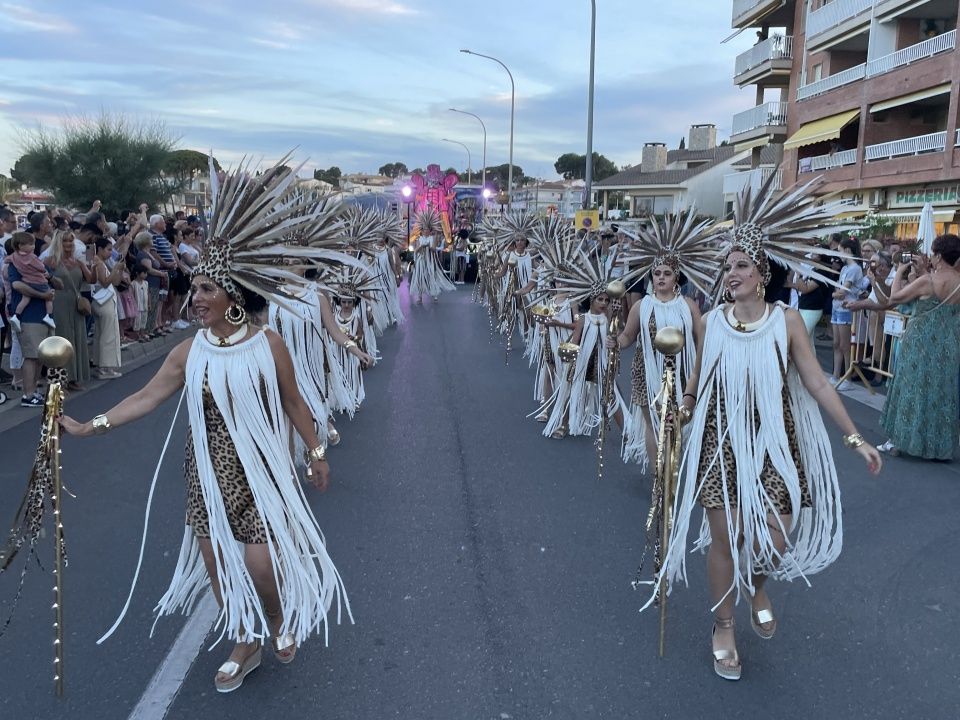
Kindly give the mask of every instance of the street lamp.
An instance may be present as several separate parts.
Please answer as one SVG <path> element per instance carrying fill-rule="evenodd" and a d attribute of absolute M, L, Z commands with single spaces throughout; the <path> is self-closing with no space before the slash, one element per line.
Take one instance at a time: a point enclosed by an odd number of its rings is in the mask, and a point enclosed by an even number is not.
<path fill-rule="evenodd" d="M 596 0 L 591 0 L 591 32 L 588 101 L 587 140 L 585 180 L 585 189 L 583 201 L 583 209 L 590 209 L 593 168 L 592 149 L 593 141 L 594 81 L 596 9 Z"/>
<path fill-rule="evenodd" d="M 471 154 L 468 146 L 461 142 L 445 138 L 441 138 L 441 140 L 447 142 L 459 145 L 465 149 L 467 153 L 468 157 L 468 185 L 472 183 L 472 163 Z"/>
<path fill-rule="evenodd" d="M 483 131 L 482 176 L 482 188 L 486 190 L 486 172 L 487 160 L 486 156 L 487 136 L 485 125 L 481 118 L 476 114 L 454 108 L 449 108 L 449 110 L 458 113 L 471 116 L 477 119 L 480 123 Z"/>
<path fill-rule="evenodd" d="M 407 206 L 407 246 L 408 250 L 412 249 L 410 247 L 411 223 L 411 219 L 410 214 L 413 190 L 410 185 L 404 185 L 402 188 L 401 193 Z"/>
<path fill-rule="evenodd" d="M 493 61 L 502 66 L 509 76 L 511 84 L 511 104 L 510 127 L 509 150 L 508 180 L 507 197 L 507 208 L 511 209 L 512 190 L 513 164 L 514 132 L 515 100 L 515 86 L 514 79 L 510 70 L 503 62 L 494 57 L 474 52 L 468 49 L 461 49 L 460 52 L 485 58 Z"/>

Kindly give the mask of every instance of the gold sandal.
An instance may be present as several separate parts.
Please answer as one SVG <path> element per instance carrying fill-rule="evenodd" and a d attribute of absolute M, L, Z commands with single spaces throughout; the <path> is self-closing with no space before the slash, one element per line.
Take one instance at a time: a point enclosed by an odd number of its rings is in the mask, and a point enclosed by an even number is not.
<path fill-rule="evenodd" d="M 715 673 L 720 677 L 727 680 L 736 681 L 740 680 L 742 670 L 738 653 L 736 649 L 731 650 L 727 649 L 723 649 L 715 650 L 711 648 L 714 660 L 713 664 Z M 715 618 L 712 634 L 712 640 L 715 635 L 717 629 L 733 629 L 735 625 L 734 617 L 725 619 Z M 725 661 L 734 661 L 734 665 L 723 664 Z"/>
<path fill-rule="evenodd" d="M 261 647 L 258 642 L 255 650 L 240 663 L 229 659 L 218 668 L 218 675 L 223 674 L 229 677 L 224 681 L 215 676 L 215 686 L 217 691 L 221 693 L 229 693 L 239 688 L 248 674 L 260 666 L 262 654 Z"/>
<path fill-rule="evenodd" d="M 293 632 L 288 632 L 272 637 L 271 640 L 275 657 L 281 664 L 290 664 L 295 658 L 297 650 L 297 646 Z M 281 612 L 271 613 L 265 611 L 267 616 L 271 618 L 281 617 Z"/>
<path fill-rule="evenodd" d="M 777 629 L 777 621 L 771 609 L 764 609 L 756 611 L 751 608 L 751 626 L 755 632 L 761 639 L 768 640 L 773 638 Z M 766 629 L 762 626 L 769 623 L 773 623 L 772 628 Z"/>

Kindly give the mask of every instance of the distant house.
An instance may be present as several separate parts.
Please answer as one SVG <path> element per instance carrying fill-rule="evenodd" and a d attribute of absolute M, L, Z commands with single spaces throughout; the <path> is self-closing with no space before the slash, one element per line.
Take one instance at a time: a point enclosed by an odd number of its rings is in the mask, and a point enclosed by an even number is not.
<path fill-rule="evenodd" d="M 607 207 L 610 192 L 623 192 L 627 198 L 630 215 L 634 217 L 675 211 L 694 204 L 699 214 L 719 218 L 725 215 L 724 190 L 724 176 L 733 172 L 734 164 L 750 156 L 749 150 L 737 153 L 732 145 L 716 146 L 716 129 L 713 124 L 691 126 L 686 148 L 668 150 L 664 143 L 652 142 L 644 144 L 640 163 L 594 184 L 593 189 L 599 197 L 601 207 Z"/>
<path fill-rule="evenodd" d="M 573 217 L 576 210 L 581 207 L 584 188 L 584 181 L 580 180 L 566 182 L 554 181 L 528 184 L 523 187 L 514 190 L 512 197 L 512 209 L 517 210 L 527 210 L 541 215 L 552 214 L 558 214 L 564 217 Z"/>

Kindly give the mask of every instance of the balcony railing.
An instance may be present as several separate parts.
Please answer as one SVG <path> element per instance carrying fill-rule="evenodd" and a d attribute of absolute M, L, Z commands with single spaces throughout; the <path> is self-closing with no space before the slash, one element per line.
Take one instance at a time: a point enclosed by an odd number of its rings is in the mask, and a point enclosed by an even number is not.
<path fill-rule="evenodd" d="M 866 73 L 869 78 L 909 64 L 955 48 L 957 31 L 953 30 L 905 48 L 894 53 L 880 57 L 867 63 L 867 69 Z"/>
<path fill-rule="evenodd" d="M 865 156 L 866 161 L 873 161 L 932 152 L 944 151 L 946 146 L 946 131 L 867 146 Z"/>
<path fill-rule="evenodd" d="M 841 167 L 855 164 L 857 161 L 857 149 L 851 149 L 830 154 L 810 157 L 799 161 L 799 170 L 801 173 L 806 172 L 818 172 L 831 170 Z"/>
<path fill-rule="evenodd" d="M 771 167 L 738 172 L 725 175 L 723 182 L 723 195 L 731 195 L 740 193 L 743 189 L 749 186 L 755 194 L 775 170 Z M 782 183 L 782 170 L 777 169 L 777 177 L 773 182 L 773 189 L 780 190 Z"/>
<path fill-rule="evenodd" d="M 787 36 L 775 35 L 756 44 L 751 48 L 737 57 L 735 65 L 735 77 L 740 75 L 767 62 L 784 59 L 792 59 L 793 36 Z"/>
<path fill-rule="evenodd" d="M 770 102 L 755 107 L 747 111 L 736 114 L 733 118 L 732 127 L 732 135 L 738 135 L 758 128 L 770 126 L 786 126 L 787 110 L 788 102 Z"/>
<path fill-rule="evenodd" d="M 838 26 L 847 21 L 871 10 L 874 0 L 833 0 L 807 15 L 806 36 L 810 38 Z"/>
<path fill-rule="evenodd" d="M 960 147 L 960 129 L 959 127 L 956 131 L 955 143 L 955 147 Z"/>
<path fill-rule="evenodd" d="M 803 100 L 827 92 L 838 87 L 864 79 L 866 72 L 866 65 L 865 63 L 840 72 L 815 82 L 798 87 L 797 92 L 797 100 Z"/>

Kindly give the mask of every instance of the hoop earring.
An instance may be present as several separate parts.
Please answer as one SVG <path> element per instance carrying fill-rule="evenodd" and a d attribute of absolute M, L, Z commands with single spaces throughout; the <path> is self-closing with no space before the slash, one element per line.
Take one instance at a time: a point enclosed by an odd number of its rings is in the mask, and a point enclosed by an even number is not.
<path fill-rule="evenodd" d="M 244 308 L 240 305 L 233 302 L 227 310 L 224 316 L 226 321 L 232 325 L 237 326 L 244 325 L 247 321 L 247 314 Z"/>
<path fill-rule="evenodd" d="M 758 299 L 763 300 L 765 297 L 765 287 L 761 281 L 756 287 L 756 291 L 757 293 Z"/>
<path fill-rule="evenodd" d="M 674 297 L 678 297 L 681 295 L 681 291 L 679 285 L 675 284 L 673 293 Z"/>
<path fill-rule="evenodd" d="M 723 297 L 724 301 L 728 303 L 734 302 L 734 297 L 729 287 L 724 289 Z"/>

